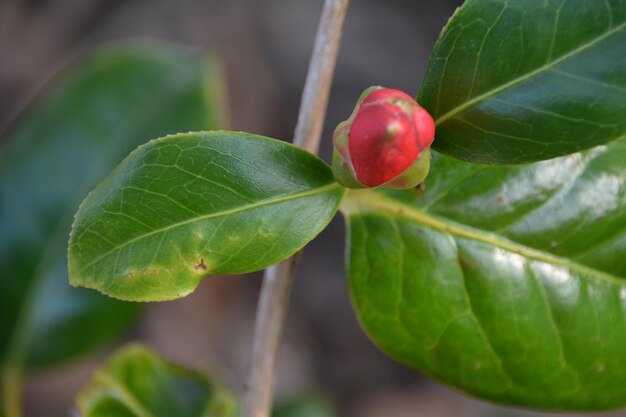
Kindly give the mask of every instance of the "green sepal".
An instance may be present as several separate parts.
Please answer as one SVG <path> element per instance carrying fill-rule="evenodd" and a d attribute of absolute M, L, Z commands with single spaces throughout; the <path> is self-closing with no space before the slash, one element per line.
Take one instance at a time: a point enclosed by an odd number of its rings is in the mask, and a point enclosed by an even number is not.
<path fill-rule="evenodd" d="M 333 153 L 332 168 L 333 175 L 336 181 L 341 185 L 347 188 L 354 189 L 361 189 L 366 187 L 358 181 L 352 170 L 336 148 Z"/>
<path fill-rule="evenodd" d="M 431 160 L 430 147 L 422 152 L 418 158 L 401 174 L 389 182 L 382 185 L 376 188 L 405 189 L 414 188 L 420 184 L 422 184 L 428 175 L 430 167 L 430 158 Z"/>

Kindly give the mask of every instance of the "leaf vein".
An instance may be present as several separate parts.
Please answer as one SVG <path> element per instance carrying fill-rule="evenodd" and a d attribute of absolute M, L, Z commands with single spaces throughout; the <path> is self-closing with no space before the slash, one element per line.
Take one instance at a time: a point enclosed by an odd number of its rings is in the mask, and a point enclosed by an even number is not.
<path fill-rule="evenodd" d="M 341 212 L 348 218 L 353 214 L 367 212 L 377 214 L 388 213 L 449 234 L 475 241 L 486 243 L 513 253 L 553 265 L 564 267 L 595 279 L 599 279 L 623 288 L 626 283 L 624 279 L 570 260 L 526 246 L 490 232 L 454 222 L 444 219 L 388 197 L 372 190 L 350 190 L 346 195 L 340 207 Z"/>
<path fill-rule="evenodd" d="M 79 272 L 82 273 L 89 268 L 108 256 L 124 247 L 153 235 L 175 229 L 184 226 L 209 219 L 231 215 L 250 210 L 274 204 L 278 204 L 306 197 L 325 193 L 339 188 L 338 183 L 332 183 L 327 185 L 300 192 L 275 197 L 258 201 L 238 207 L 221 211 L 211 213 L 178 222 L 172 224 L 135 237 L 106 252 L 81 268 Z"/>
<path fill-rule="evenodd" d="M 436 119 L 435 124 L 440 125 L 449 119 L 455 118 L 455 116 L 470 107 L 487 99 L 507 89 L 523 82 L 547 70 L 585 50 L 599 43 L 626 27 L 626 21 L 620 25 L 611 29 L 599 36 L 579 46 L 573 50 L 567 53 L 562 55 L 558 58 L 535 69 L 513 79 L 503 84 L 473 98 L 459 105 Z"/>

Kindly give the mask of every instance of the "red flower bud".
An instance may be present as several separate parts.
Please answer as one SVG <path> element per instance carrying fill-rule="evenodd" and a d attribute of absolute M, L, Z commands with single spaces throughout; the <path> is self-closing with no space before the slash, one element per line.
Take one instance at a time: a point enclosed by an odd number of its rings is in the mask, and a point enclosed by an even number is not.
<path fill-rule="evenodd" d="M 364 92 L 351 117 L 336 128 L 334 136 L 335 154 L 333 160 L 333 171 L 338 182 L 347 187 L 354 188 L 386 186 L 393 188 L 412 188 L 423 181 L 428 172 L 429 162 L 429 148 L 434 138 L 434 122 L 431 116 L 408 95 L 398 90 L 373 87 Z"/>

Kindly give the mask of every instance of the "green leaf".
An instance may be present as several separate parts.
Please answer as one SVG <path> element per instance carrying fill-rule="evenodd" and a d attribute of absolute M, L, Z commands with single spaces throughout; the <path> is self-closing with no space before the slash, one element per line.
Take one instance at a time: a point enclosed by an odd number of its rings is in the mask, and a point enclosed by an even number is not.
<path fill-rule="evenodd" d="M 152 141 L 133 152 L 85 199 L 76 215 L 69 246 L 69 269 L 71 284 L 97 289 L 111 296 L 129 300 L 151 301 L 177 298 L 192 292 L 201 279 L 210 274 L 238 274 L 263 269 L 295 253 L 320 232 L 334 215 L 344 190 L 334 182 L 331 171 L 325 163 L 309 153 L 284 142 L 250 134 L 219 131 L 175 135 Z"/>
<path fill-rule="evenodd" d="M 232 395 L 201 375 L 171 363 L 160 357 L 141 345 L 131 345 L 119 351 L 105 366 L 96 371 L 91 381 L 80 393 L 77 400 L 78 409 L 82 417 L 236 417 L 236 406 Z"/>
<path fill-rule="evenodd" d="M 127 327 L 138 311 L 138 305 L 119 302 L 91 291 L 71 288 L 67 283 L 67 264 L 66 243 L 74 213 L 85 194 L 131 150 L 151 137 L 177 131 L 215 127 L 221 114 L 215 106 L 221 82 L 216 64 L 174 49 L 166 49 L 156 44 L 108 47 L 80 60 L 63 73 L 20 121 L 0 148 L 0 318 L 0 360 L 5 368 L 5 375 L 19 373 L 22 366 L 35 367 L 61 362 L 110 340 Z M 5 387 L 13 383 L 5 381 Z"/>
<path fill-rule="evenodd" d="M 626 244 L 626 140 L 577 154 L 525 166 L 480 166 L 440 155 L 433 157 L 433 167 L 424 194 L 414 190 L 401 192 L 349 191 L 342 206 L 348 225 L 348 268 L 352 299 L 363 327 L 379 347 L 401 362 L 470 393 L 490 400 L 529 407 L 552 409 L 604 409 L 626 405 Z"/>
<path fill-rule="evenodd" d="M 468 0 L 456 12 L 442 32 L 433 50 L 418 100 L 431 114 L 436 122 L 436 139 L 433 146 L 436 150 L 471 162 L 501 164 L 538 161 L 579 151 L 626 137 L 626 3 L 621 0 Z"/>
<path fill-rule="evenodd" d="M 316 395 L 309 395 L 291 400 L 275 408 L 272 414 L 272 417 L 336 417 L 337 413 L 326 398 Z"/>

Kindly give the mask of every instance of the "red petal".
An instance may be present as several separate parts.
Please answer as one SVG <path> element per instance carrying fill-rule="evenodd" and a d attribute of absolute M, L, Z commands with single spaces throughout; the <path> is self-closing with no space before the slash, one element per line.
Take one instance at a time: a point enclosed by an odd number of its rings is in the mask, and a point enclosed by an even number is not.
<path fill-rule="evenodd" d="M 386 102 L 382 102 L 366 104 L 367 99 L 361 105 L 352 123 L 348 136 L 348 141 L 350 157 L 357 179 L 364 185 L 368 187 L 375 187 L 391 180 L 406 170 L 415 160 L 419 155 L 420 150 L 415 135 L 415 129 L 411 118 L 397 106 Z M 391 137 L 389 131 L 390 125 L 398 130 Z"/>
<path fill-rule="evenodd" d="M 431 116 L 426 110 L 419 106 L 418 107 L 413 114 L 413 118 L 416 131 L 416 136 L 418 145 L 420 152 L 430 146 L 434 140 L 435 130 L 435 123 Z"/>
<path fill-rule="evenodd" d="M 361 104 L 365 104 L 380 101 L 389 101 L 393 99 L 400 99 L 407 100 L 411 102 L 415 103 L 414 98 L 403 92 L 399 90 L 392 89 L 386 88 L 381 88 L 370 93 L 364 100 Z"/>

